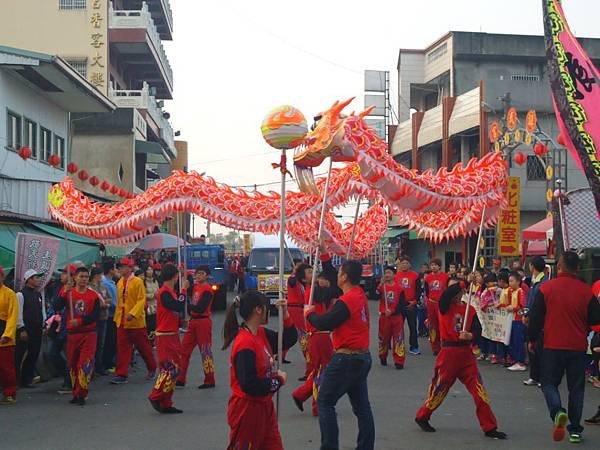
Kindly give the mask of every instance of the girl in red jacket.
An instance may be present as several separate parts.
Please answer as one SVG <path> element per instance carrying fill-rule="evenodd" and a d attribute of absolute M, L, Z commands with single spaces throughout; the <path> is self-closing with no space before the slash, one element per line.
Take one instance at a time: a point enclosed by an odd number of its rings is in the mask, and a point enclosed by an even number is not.
<path fill-rule="evenodd" d="M 254 289 L 244 293 L 229 306 L 224 323 L 224 341 L 223 350 L 233 343 L 230 359 L 230 382 L 232 393 L 228 406 L 228 423 L 230 427 L 230 436 L 228 449 L 247 449 L 282 450 L 283 446 L 279 430 L 272 396 L 286 381 L 287 377 L 286 373 L 276 369 L 274 356 L 277 352 L 277 333 L 264 327 L 268 322 L 269 312 L 269 299 Z M 283 348 L 289 348 L 297 341 L 297 331 L 285 306 L 281 309 L 284 317 Z M 239 326 L 236 315 L 237 309 L 244 322 Z"/>

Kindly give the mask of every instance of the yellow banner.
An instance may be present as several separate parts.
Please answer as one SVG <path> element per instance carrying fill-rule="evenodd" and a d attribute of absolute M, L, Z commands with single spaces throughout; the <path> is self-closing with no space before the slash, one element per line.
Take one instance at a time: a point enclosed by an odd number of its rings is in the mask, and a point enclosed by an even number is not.
<path fill-rule="evenodd" d="M 501 212 L 498 224 L 498 256 L 519 256 L 520 218 L 520 177 L 509 177 L 507 196 L 508 207 Z"/>
<path fill-rule="evenodd" d="M 249 255 L 251 249 L 250 234 L 245 234 L 243 235 L 244 247 L 244 253 L 245 255 Z"/>
<path fill-rule="evenodd" d="M 268 291 L 275 292 L 279 291 L 279 274 L 258 274 L 258 290 L 262 292 Z M 284 291 L 287 292 L 287 280 L 291 274 L 284 274 Z"/>

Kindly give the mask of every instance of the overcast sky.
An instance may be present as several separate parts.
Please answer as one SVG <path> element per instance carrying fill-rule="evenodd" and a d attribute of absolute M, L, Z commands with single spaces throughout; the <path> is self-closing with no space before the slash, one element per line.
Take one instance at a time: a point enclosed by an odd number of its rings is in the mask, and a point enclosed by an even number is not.
<path fill-rule="evenodd" d="M 358 111 L 363 105 L 363 69 L 389 70 L 393 76 L 392 104 L 397 106 L 395 76 L 399 48 L 424 48 L 449 31 L 477 31 L 513 34 L 542 34 L 541 0 L 362 0 L 315 0 L 293 1 L 271 0 L 222 0 L 216 1 L 170 0 L 174 18 L 174 41 L 166 44 L 168 56 L 174 71 L 175 99 L 167 105 L 174 128 L 181 131 L 180 138 L 189 142 L 189 168 L 206 173 L 219 181 L 232 185 L 247 185 L 276 182 L 280 175 L 269 164 L 278 160 L 278 154 L 262 140 L 260 124 L 266 112 L 280 104 L 290 104 L 300 108 L 308 119 L 337 100 L 357 96 L 353 107 Z M 563 0 L 565 12 L 573 30 L 578 36 L 599 37 L 600 0 Z M 196 235 L 205 231 L 204 221 L 196 221 Z M 261 189 L 279 190 L 278 184 Z"/>

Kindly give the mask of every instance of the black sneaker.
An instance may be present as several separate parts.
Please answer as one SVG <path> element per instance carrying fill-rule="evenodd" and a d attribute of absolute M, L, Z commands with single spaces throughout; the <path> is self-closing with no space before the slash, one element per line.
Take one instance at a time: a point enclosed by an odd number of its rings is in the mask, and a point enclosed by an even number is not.
<path fill-rule="evenodd" d="M 499 440 L 503 440 L 507 439 L 507 437 L 506 433 L 496 430 L 498 429 L 494 429 L 487 432 L 485 432 L 485 436 L 490 438 Z"/>
<path fill-rule="evenodd" d="M 415 419 L 415 421 L 424 432 L 434 432 L 436 431 L 435 428 L 430 425 L 428 420 L 423 420 Z"/>
<path fill-rule="evenodd" d="M 73 397 L 69 402 L 71 404 L 76 404 L 78 403 L 78 399 L 77 397 Z"/>
<path fill-rule="evenodd" d="M 380 360 L 380 364 L 383 366 L 387 366 L 387 360 L 382 358 Z"/>
<path fill-rule="evenodd" d="M 592 425 L 600 425 L 600 411 L 599 411 L 592 417 L 587 419 L 586 418 L 584 422 L 587 424 Z"/>
<path fill-rule="evenodd" d="M 198 385 L 198 389 L 207 389 L 214 388 L 215 386 L 215 384 L 207 384 L 205 383 L 199 386 Z"/>
<path fill-rule="evenodd" d="M 282 363 L 285 364 L 291 364 L 291 361 L 287 360 L 288 359 L 283 358 Z"/>
<path fill-rule="evenodd" d="M 395 369 L 397 370 L 401 370 L 405 367 L 401 364 L 395 364 Z"/>
<path fill-rule="evenodd" d="M 185 387 L 185 383 L 180 381 L 176 381 L 176 382 L 175 386 L 178 387 Z"/>
<path fill-rule="evenodd" d="M 303 404 L 301 401 L 294 396 L 292 395 L 293 400 L 297 408 L 302 412 L 304 411 Z"/>
<path fill-rule="evenodd" d="M 161 412 L 165 414 L 179 414 L 183 413 L 183 411 L 179 409 L 172 406 L 167 408 L 162 409 L 162 411 Z"/>
<path fill-rule="evenodd" d="M 303 382 L 307 380 L 307 376 L 303 376 L 303 377 L 298 378 L 298 381 Z"/>
<path fill-rule="evenodd" d="M 155 400 L 149 399 L 149 403 L 150 402 L 152 406 L 157 412 L 162 413 L 163 411 L 160 405 L 159 401 Z"/>
<path fill-rule="evenodd" d="M 79 397 L 76 404 L 80 406 L 84 406 L 86 403 L 86 401 L 84 397 Z"/>

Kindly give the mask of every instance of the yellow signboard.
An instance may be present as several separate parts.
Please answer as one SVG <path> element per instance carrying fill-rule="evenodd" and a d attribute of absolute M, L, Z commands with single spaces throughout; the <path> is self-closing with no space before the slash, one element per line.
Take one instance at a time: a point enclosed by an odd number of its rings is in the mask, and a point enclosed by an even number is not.
<path fill-rule="evenodd" d="M 520 216 L 520 177 L 510 177 L 508 182 L 507 199 L 508 205 L 506 209 L 502 210 L 500 216 L 498 224 L 498 255 L 503 256 L 519 256 Z"/>
<path fill-rule="evenodd" d="M 250 234 L 245 234 L 243 235 L 244 247 L 244 253 L 245 255 L 249 255 L 251 248 Z"/>
<path fill-rule="evenodd" d="M 257 278 L 258 286 L 258 290 L 262 292 L 279 292 L 279 274 L 259 274 Z M 284 292 L 287 292 L 287 280 L 291 274 L 284 274 Z"/>

